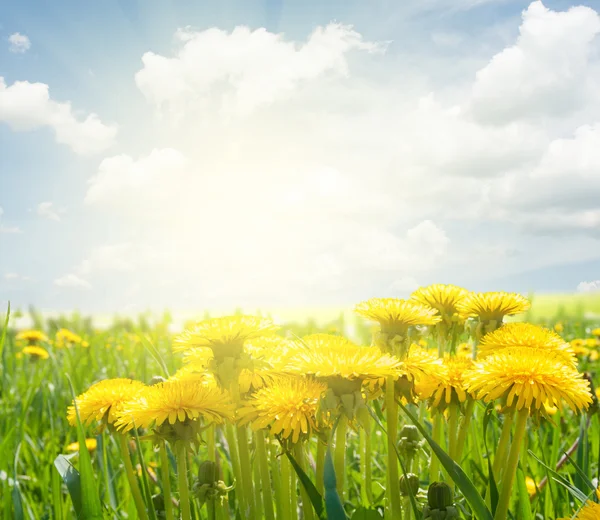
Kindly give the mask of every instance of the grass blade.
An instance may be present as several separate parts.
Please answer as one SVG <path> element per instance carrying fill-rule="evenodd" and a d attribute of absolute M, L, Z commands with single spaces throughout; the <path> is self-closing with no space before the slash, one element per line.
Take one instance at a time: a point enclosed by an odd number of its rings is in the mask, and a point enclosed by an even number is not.
<path fill-rule="evenodd" d="M 289 451 L 286 450 L 285 453 L 307 493 L 310 499 L 312 505 L 319 518 L 325 518 L 324 515 L 323 498 L 320 494 L 315 486 L 306 473 L 300 466 Z"/>
<path fill-rule="evenodd" d="M 62 455 L 58 455 L 54 461 L 54 465 L 66 486 L 72 501 L 75 512 L 78 518 L 81 518 L 82 504 L 82 498 L 80 478 L 79 472 L 74 467 L 66 456 Z"/>
<path fill-rule="evenodd" d="M 346 520 L 347 518 L 345 511 L 336 487 L 337 482 L 330 446 L 327 446 L 324 469 L 325 506 L 328 520 Z"/>
<path fill-rule="evenodd" d="M 523 470 L 519 467 L 517 471 L 517 488 L 518 492 L 519 516 L 520 520 L 532 520 L 533 517 L 531 509 L 531 501 L 527 489 L 525 476 Z"/>

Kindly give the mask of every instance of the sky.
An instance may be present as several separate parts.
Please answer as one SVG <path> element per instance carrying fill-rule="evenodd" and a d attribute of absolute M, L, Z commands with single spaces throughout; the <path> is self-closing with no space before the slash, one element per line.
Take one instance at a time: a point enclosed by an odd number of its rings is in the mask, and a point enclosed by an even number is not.
<path fill-rule="evenodd" d="M 249 306 L 268 308 L 346 305 L 375 296 L 405 297 L 418 286 L 436 282 L 458 284 L 477 291 L 563 292 L 600 291 L 600 6 L 596 1 L 436 0 L 309 0 L 170 1 L 110 0 L 99 2 L 14 0 L 0 3 L 0 301 L 43 309 L 97 312 Z"/>

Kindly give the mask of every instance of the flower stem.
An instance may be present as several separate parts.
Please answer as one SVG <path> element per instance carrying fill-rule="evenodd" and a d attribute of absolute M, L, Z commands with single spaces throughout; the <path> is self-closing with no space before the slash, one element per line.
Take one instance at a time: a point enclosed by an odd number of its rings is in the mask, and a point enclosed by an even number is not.
<path fill-rule="evenodd" d="M 469 398 L 465 410 L 464 415 L 460 423 L 457 441 L 456 446 L 456 462 L 460 464 L 471 420 L 473 413 L 475 402 L 475 400 Z"/>
<path fill-rule="evenodd" d="M 399 489 L 399 479 L 398 462 L 395 448 L 398 432 L 398 406 L 395 399 L 395 391 L 394 378 L 391 376 L 386 379 L 385 399 L 387 430 L 387 444 L 388 476 L 386 490 L 387 501 L 390 518 L 395 519 L 401 518 L 401 507 Z"/>
<path fill-rule="evenodd" d="M 317 489 L 322 496 L 324 492 L 324 465 L 326 448 L 326 444 L 319 439 L 317 439 L 317 446 L 315 466 L 316 474 L 316 485 Z"/>
<path fill-rule="evenodd" d="M 240 464 L 234 428 L 230 423 L 227 423 L 225 427 L 225 431 L 230 459 L 236 487 L 236 495 L 240 511 L 246 511 L 246 504 L 241 476 Z"/>
<path fill-rule="evenodd" d="M 500 477 L 500 474 L 506 463 L 506 456 L 510 439 L 510 435 L 514 417 L 514 411 L 510 410 L 505 416 L 504 422 L 495 456 L 493 467 L 494 477 L 497 481 Z"/>
<path fill-rule="evenodd" d="M 348 422 L 346 415 L 341 415 L 335 433 L 335 441 L 334 464 L 335 472 L 337 480 L 337 491 L 343 502 L 344 498 L 345 466 L 346 450 L 346 437 Z"/>
<path fill-rule="evenodd" d="M 361 497 L 363 502 L 366 507 L 370 506 L 373 502 L 372 491 L 372 466 L 371 437 L 371 430 L 370 415 L 366 413 L 361 416 L 360 444 L 361 466 L 363 480 L 361 488 Z"/>
<path fill-rule="evenodd" d="M 433 418 L 432 435 L 432 439 L 439 445 L 441 440 L 442 422 L 442 416 L 440 412 L 436 411 Z M 439 461 L 436 455 L 433 452 L 431 456 L 429 476 L 430 483 L 434 482 L 438 480 L 439 472 Z"/>
<path fill-rule="evenodd" d="M 187 461 L 186 446 L 184 442 L 178 441 L 175 446 L 176 453 L 178 480 L 180 502 L 181 520 L 191 520 L 191 506 L 190 502 L 187 469 Z"/>
<path fill-rule="evenodd" d="M 276 514 L 275 519 L 283 518 L 284 515 L 283 510 L 284 508 L 282 496 L 282 484 L 283 478 L 280 467 L 280 463 L 275 444 L 271 444 L 269 447 L 269 453 L 271 465 L 271 472 L 274 477 L 272 481 L 275 498 Z"/>
<path fill-rule="evenodd" d="M 135 476 L 127 444 L 127 439 L 125 435 L 117 433 L 116 436 L 117 437 L 122 458 L 124 463 L 126 475 L 136 508 L 140 520 L 148 520 L 148 517 L 136 476 Z"/>
<path fill-rule="evenodd" d="M 216 426 L 213 422 L 208 428 L 207 433 L 207 460 L 214 462 L 216 462 Z"/>
<path fill-rule="evenodd" d="M 241 483 L 243 487 L 246 502 L 248 509 L 249 519 L 251 520 L 255 518 L 255 513 L 256 509 L 252 477 L 252 470 L 249 447 L 249 443 L 246 426 L 242 426 L 237 428 L 238 447 L 241 476 Z"/>
<path fill-rule="evenodd" d="M 300 485 L 300 489 L 301 493 L 303 510 L 303 520 L 315 520 L 315 516 L 313 511 L 313 507 L 307 492 L 304 487 L 304 486 Z M 298 442 L 294 447 L 294 454 L 297 462 L 302 469 L 306 472 L 306 467 L 305 456 L 302 444 Z"/>
<path fill-rule="evenodd" d="M 459 412 L 458 407 L 455 403 L 451 403 L 449 407 L 448 416 L 448 452 L 451 458 L 457 463 L 460 463 L 457 459 L 457 448 L 458 418 Z M 450 478 L 450 484 L 453 489 L 454 486 L 454 482 Z"/>
<path fill-rule="evenodd" d="M 271 486 L 271 479 L 269 469 L 268 459 L 265 441 L 264 431 L 258 430 L 255 435 L 256 449 L 261 480 L 264 506 L 265 520 L 274 520 L 275 518 L 273 503 L 273 498 Z"/>
<path fill-rule="evenodd" d="M 160 444 L 160 450 L 162 484 L 166 517 L 167 520 L 174 520 L 174 517 L 172 507 L 171 490 L 170 469 L 166 447 L 165 443 L 163 440 Z"/>
<path fill-rule="evenodd" d="M 519 456 L 526 430 L 529 413 L 529 409 L 525 407 L 518 411 L 514 435 L 510 450 L 508 457 L 508 461 L 504 471 L 500 488 L 500 494 L 494 520 L 505 520 L 507 517 L 513 484 L 519 460 Z"/>
<path fill-rule="evenodd" d="M 291 516 L 291 495 L 290 497 L 291 486 L 290 482 L 291 478 L 291 471 L 290 464 L 286 456 L 282 455 L 280 458 L 281 470 L 281 501 L 282 505 L 281 512 L 281 520 L 290 520 Z"/>

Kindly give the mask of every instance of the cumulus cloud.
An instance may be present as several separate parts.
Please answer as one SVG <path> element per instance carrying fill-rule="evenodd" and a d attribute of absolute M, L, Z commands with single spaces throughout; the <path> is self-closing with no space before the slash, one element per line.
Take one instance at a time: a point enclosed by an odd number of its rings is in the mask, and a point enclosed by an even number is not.
<path fill-rule="evenodd" d="M 30 49 L 31 45 L 30 39 L 25 35 L 24 35 L 17 32 L 12 34 L 8 37 L 9 47 L 9 51 L 17 54 L 26 52 Z"/>
<path fill-rule="evenodd" d="M 577 289 L 578 292 L 587 293 L 592 292 L 596 292 L 600 291 L 600 280 L 596 280 L 592 281 L 583 281 L 578 284 Z"/>
<path fill-rule="evenodd" d="M 504 123 L 531 116 L 562 116 L 575 109 L 584 107 L 597 92 L 597 85 L 590 81 L 589 70 L 594 41 L 600 31 L 600 15 L 590 7 L 581 6 L 573 7 L 563 12 L 554 11 L 544 6 L 541 1 L 534 1 L 524 12 L 517 42 L 494 56 L 488 65 L 478 71 L 472 92 L 472 111 L 479 120 L 490 123 Z"/>
<path fill-rule="evenodd" d="M 216 102 L 226 114 L 248 114 L 257 108 L 289 97 L 304 83 L 330 73 L 345 75 L 348 70 L 346 55 L 353 50 L 372 52 L 381 49 L 380 45 L 366 41 L 351 26 L 333 23 L 323 27 L 318 27 L 302 45 L 286 40 L 282 34 L 274 34 L 263 28 L 252 31 L 248 27 L 238 26 L 231 33 L 215 28 L 196 33 L 188 29 L 179 30 L 176 35 L 179 46 L 176 56 L 171 58 L 148 52 L 142 57 L 143 67 L 135 76 L 136 84 L 148 101 L 159 107 L 166 107 L 178 112 L 186 108 L 204 108 Z"/>
<path fill-rule="evenodd" d="M 56 209 L 53 202 L 49 201 L 45 201 L 38 204 L 37 209 L 37 214 L 41 217 L 49 220 L 60 221 L 61 219 L 59 213 L 61 211 Z"/>
<path fill-rule="evenodd" d="M 84 155 L 98 153 L 110 147 L 114 142 L 117 131 L 116 125 L 108 125 L 103 123 L 96 114 L 89 114 L 83 119 L 77 117 L 69 102 L 58 102 L 50 98 L 48 85 L 41 83 L 31 83 L 27 81 L 16 81 L 8 87 L 4 79 L 0 76 L 0 121 L 4 121 L 15 131 L 28 131 L 43 127 L 49 127 L 54 130 L 56 142 L 69 146 L 75 153 Z"/>
<path fill-rule="evenodd" d="M 82 289 L 87 290 L 92 288 L 92 285 L 86 280 L 73 273 L 70 273 L 65 275 L 54 280 L 54 285 L 63 288 L 69 288 Z"/>

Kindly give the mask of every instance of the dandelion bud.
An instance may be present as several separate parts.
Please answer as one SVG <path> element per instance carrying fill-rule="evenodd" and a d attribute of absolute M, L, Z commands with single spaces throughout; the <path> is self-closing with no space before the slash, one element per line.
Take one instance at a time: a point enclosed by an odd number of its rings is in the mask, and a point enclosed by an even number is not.
<path fill-rule="evenodd" d="M 409 473 L 401 476 L 399 480 L 400 492 L 402 496 L 407 496 L 411 495 L 414 496 L 418 493 L 420 484 L 419 478 L 416 474 Z"/>
<path fill-rule="evenodd" d="M 428 498 L 428 504 L 431 509 L 437 509 L 442 510 L 453 505 L 453 494 L 449 485 L 444 482 L 433 482 L 429 487 L 427 494 Z"/>
<path fill-rule="evenodd" d="M 166 381 L 167 380 L 163 377 L 158 375 L 152 377 L 149 383 L 150 386 L 152 386 Z"/>
<path fill-rule="evenodd" d="M 407 441 L 414 442 L 418 442 L 420 439 L 420 435 L 418 429 L 415 425 L 404 425 L 400 432 L 400 437 L 402 440 L 406 439 Z"/>
<path fill-rule="evenodd" d="M 205 484 L 212 485 L 217 482 L 217 467 L 215 462 L 211 461 L 205 461 L 200 464 L 198 472 L 198 483 L 201 485 Z"/>

